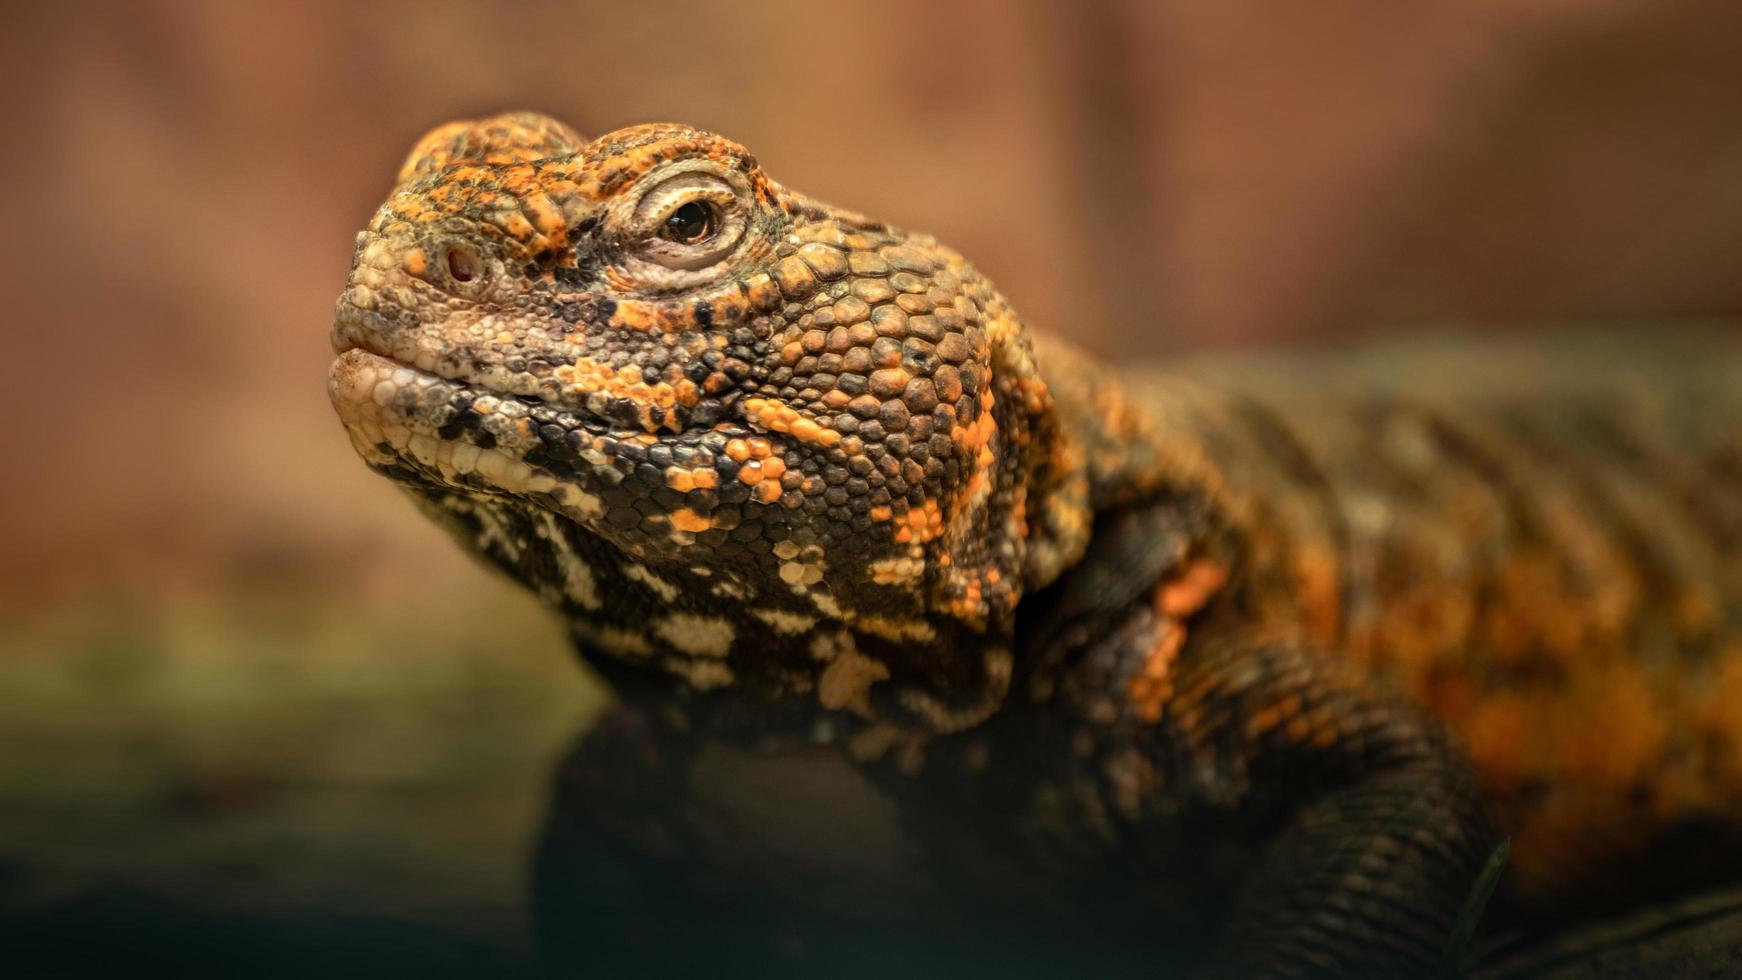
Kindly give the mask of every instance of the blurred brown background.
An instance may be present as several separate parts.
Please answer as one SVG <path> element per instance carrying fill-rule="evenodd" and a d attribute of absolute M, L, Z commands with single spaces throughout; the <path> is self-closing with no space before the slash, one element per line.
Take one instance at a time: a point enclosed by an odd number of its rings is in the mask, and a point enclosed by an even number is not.
<path fill-rule="evenodd" d="M 559 629 L 523 598 L 476 570 L 354 459 L 325 401 L 326 328 L 357 230 L 385 194 L 401 153 L 434 123 L 516 107 L 543 109 L 593 134 L 635 122 L 672 118 L 719 130 L 750 146 L 777 178 L 822 198 L 936 233 L 975 258 L 1034 322 L 1126 359 L 1211 345 L 1295 343 L 1423 322 L 1519 322 L 1742 312 L 1742 4 L 1680 0 L 1465 0 L 1280 3 L 802 2 L 210 3 L 8 4 L 0 55 L 8 69 L 3 242 L 6 479 L 0 486 L 0 739 L 30 749 L 33 762 L 0 767 L 0 836 L 35 855 L 25 891 L 39 897 L 96 872 L 156 880 L 134 845 L 143 819 L 171 820 L 202 859 L 178 865 L 194 892 L 259 896 L 261 875 L 312 904 L 353 901 L 356 882 L 319 859 L 369 848 L 374 884 L 426 895 L 439 868 L 496 854 L 535 820 L 544 762 L 597 698 L 567 664 Z M 407 785 L 450 802 L 448 824 L 406 802 Z M 487 889 L 508 919 L 517 875 L 505 866 Z M 246 856 L 265 848 L 298 856 L 294 870 Z M 469 928 L 484 920 L 471 902 L 446 910 Z M 411 818 L 447 828 L 420 837 L 399 832 Z M 455 730 L 500 736 L 456 743 Z"/>
<path fill-rule="evenodd" d="M 1247 3 L 591 3 L 530 0 L 509 6 L 426 3 L 24 5 L 9 12 L 6 212 L 6 454 L 16 473 L 0 490 L 6 537 L 0 589 L 14 601 L 63 596 L 99 581 L 188 576 L 235 585 L 349 587 L 362 575 L 407 575 L 406 551 L 440 564 L 456 557 L 353 461 L 322 396 L 329 308 L 345 277 L 352 235 L 384 195 L 399 157 L 424 129 L 447 119 L 519 106 L 547 110 L 592 133 L 651 119 L 681 119 L 734 135 L 789 185 L 951 240 L 987 269 L 1032 320 L 1123 358 L 1203 345 L 1285 341 L 1422 320 L 1578 318 L 1742 310 L 1742 6 L 1660 0 Z"/>

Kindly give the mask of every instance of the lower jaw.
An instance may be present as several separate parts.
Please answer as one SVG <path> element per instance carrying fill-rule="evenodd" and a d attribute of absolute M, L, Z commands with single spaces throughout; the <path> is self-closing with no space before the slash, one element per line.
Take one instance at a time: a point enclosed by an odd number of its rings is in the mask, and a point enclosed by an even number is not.
<path fill-rule="evenodd" d="M 410 462 L 427 482 L 456 490 L 476 492 L 481 488 L 493 493 L 545 500 L 568 519 L 583 522 L 603 514 L 602 502 L 578 486 L 528 465 L 520 456 L 527 447 L 500 440 L 493 448 L 441 435 L 436 417 L 459 395 L 472 389 L 357 348 L 340 353 L 329 369 L 328 394 L 357 454 L 380 469 Z M 492 408 L 502 419 L 497 428 L 507 434 L 526 410 L 518 400 L 495 398 Z"/>

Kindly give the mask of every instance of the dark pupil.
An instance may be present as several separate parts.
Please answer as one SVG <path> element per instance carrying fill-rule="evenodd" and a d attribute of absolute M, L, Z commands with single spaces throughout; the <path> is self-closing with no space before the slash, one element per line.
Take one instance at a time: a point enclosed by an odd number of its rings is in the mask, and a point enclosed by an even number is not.
<path fill-rule="evenodd" d="M 667 234 L 672 240 L 686 244 L 696 244 L 711 235 L 715 218 L 712 209 L 701 203 L 692 201 L 677 208 L 666 220 Z"/>

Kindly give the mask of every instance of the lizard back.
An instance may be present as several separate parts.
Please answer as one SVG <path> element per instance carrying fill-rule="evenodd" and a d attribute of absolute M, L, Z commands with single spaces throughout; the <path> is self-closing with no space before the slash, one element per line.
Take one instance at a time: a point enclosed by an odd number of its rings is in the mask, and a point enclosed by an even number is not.
<path fill-rule="evenodd" d="M 1242 585 L 1268 625 L 1344 655 L 1400 684 L 1458 734 L 1513 844 L 1515 869 L 1525 889 L 1574 888 L 1604 854 L 1638 852 L 1640 843 L 1689 822 L 1733 822 L 1742 812 L 1742 400 L 1742 337 L 1715 327 L 1643 338 L 1559 335 L 1540 341 L 1429 341 L 1296 356 L 1201 357 L 1124 378 L 1188 481 L 1216 486 L 1246 563 Z"/>

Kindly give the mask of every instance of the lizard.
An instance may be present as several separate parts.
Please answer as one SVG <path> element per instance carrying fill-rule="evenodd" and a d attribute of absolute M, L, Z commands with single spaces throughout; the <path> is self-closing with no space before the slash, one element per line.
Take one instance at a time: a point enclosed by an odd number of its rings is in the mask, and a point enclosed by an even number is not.
<path fill-rule="evenodd" d="M 1637 899 L 1647 870 L 1669 887 L 1742 868 L 1716 845 L 1660 860 L 1696 828 L 1729 834 L 1742 825 L 1742 441 L 1741 344 L 1722 330 L 1653 344 L 1442 344 L 1273 359 L 1193 360 L 1122 372 L 1021 321 L 1007 299 L 960 254 L 931 237 L 816 201 L 773 180 L 745 146 L 684 124 L 637 125 L 590 140 L 552 117 L 521 111 L 439 126 L 417 143 L 356 247 L 333 321 L 329 396 L 356 452 L 477 557 L 522 583 L 565 617 L 581 655 L 637 714 L 595 754 L 636 768 L 709 739 L 822 747 L 957 842 L 941 851 L 990 850 L 1063 895 L 1118 877 L 1150 922 L 1176 926 L 1202 976 L 1448 976 L 1509 840 L 1501 900 L 1529 915 Z"/>

